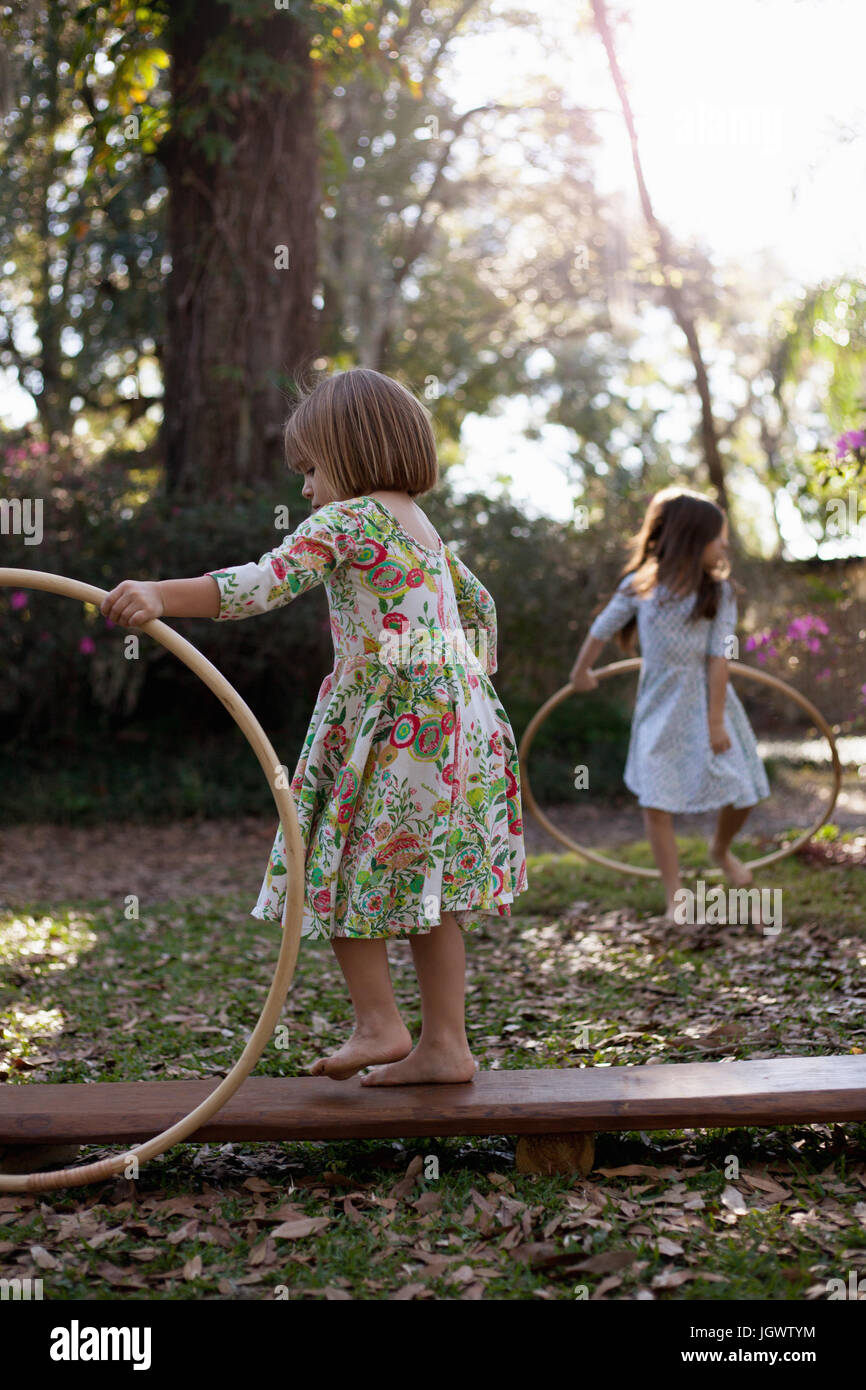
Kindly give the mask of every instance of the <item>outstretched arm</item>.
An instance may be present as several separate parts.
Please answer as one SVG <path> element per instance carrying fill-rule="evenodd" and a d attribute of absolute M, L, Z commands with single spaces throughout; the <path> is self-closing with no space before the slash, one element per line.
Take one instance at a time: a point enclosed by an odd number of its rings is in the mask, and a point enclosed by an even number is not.
<path fill-rule="evenodd" d="M 282 606 L 310 588 L 327 580 L 338 567 L 354 556 L 359 534 L 353 510 L 341 502 L 328 504 L 299 525 L 277 548 L 262 555 L 258 561 L 209 572 L 199 578 L 152 581 L 124 580 L 110 592 L 100 608 L 105 617 L 124 626 L 139 626 L 156 617 L 206 617 L 216 620 L 244 618 Z"/>
<path fill-rule="evenodd" d="M 604 646 L 604 641 L 589 634 L 585 640 L 574 664 L 569 677 L 570 683 L 579 691 L 588 691 L 597 687 L 598 681 L 592 669 L 595 661 Z"/>
<path fill-rule="evenodd" d="M 219 611 L 220 597 L 218 585 L 211 576 L 206 575 L 199 578 L 152 581 L 124 580 L 109 592 L 100 609 L 104 617 L 121 626 L 133 627 L 142 626 L 150 620 L 165 617 L 216 617 Z"/>
<path fill-rule="evenodd" d="M 594 620 L 572 668 L 569 679 L 578 691 L 594 690 L 599 683 L 592 670 L 593 665 L 607 641 L 635 615 L 637 602 L 629 587 L 629 575 L 622 579 L 610 601 Z"/>

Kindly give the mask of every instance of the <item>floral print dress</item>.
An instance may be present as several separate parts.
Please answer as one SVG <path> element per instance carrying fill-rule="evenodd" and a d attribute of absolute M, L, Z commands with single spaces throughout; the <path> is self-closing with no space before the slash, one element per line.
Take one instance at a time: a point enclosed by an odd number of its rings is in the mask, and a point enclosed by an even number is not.
<path fill-rule="evenodd" d="M 521 816 L 518 757 L 512 728 L 489 677 L 496 669 L 496 613 L 492 597 L 442 540 L 434 551 L 417 543 L 379 499 L 365 496 L 325 504 L 257 562 L 209 572 L 220 587 L 220 611 L 215 621 L 240 619 L 280 607 L 320 583 L 328 596 L 336 666 L 322 683 L 291 785 L 306 854 L 303 937 L 391 937 L 430 932 L 444 910 L 453 912 L 464 933 L 479 928 L 478 914 L 510 915 L 510 903 L 528 887 Z M 288 876 L 283 831 L 280 823 L 253 917 L 281 922 Z"/>

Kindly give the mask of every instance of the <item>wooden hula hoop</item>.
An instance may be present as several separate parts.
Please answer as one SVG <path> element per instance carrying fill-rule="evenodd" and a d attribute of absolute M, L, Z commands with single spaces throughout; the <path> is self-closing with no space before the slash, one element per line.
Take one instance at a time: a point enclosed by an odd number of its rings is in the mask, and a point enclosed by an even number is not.
<path fill-rule="evenodd" d="M 0 1174 L 0 1192 L 33 1192 L 81 1186 L 121 1173 L 134 1160 L 138 1166 L 184 1140 L 206 1122 L 231 1098 L 254 1068 L 273 1033 L 293 976 L 298 954 L 303 909 L 305 853 L 292 797 L 280 776 L 282 770 L 276 752 L 250 709 L 222 674 L 194 646 L 163 622 L 154 618 L 139 628 L 173 653 L 199 677 L 222 702 L 251 745 L 268 780 L 280 817 L 286 843 L 288 875 L 281 945 L 269 991 L 258 1020 L 238 1060 L 210 1096 L 180 1120 L 146 1143 L 133 1146 L 121 1154 L 76 1168 L 10 1176 Z M 0 567 L 0 586 L 45 590 L 101 606 L 109 591 L 53 573 Z"/>
<path fill-rule="evenodd" d="M 524 733 L 519 749 L 522 796 L 532 813 L 550 835 L 585 859 L 619 872 L 646 878 L 660 878 L 659 871 L 624 863 L 581 845 L 559 830 L 539 808 L 532 793 L 527 766 L 529 750 L 539 728 L 553 711 L 568 697 L 580 693 L 569 683 L 556 692 L 536 713 Z M 834 779 L 833 792 L 827 809 L 819 819 L 788 846 L 759 858 L 747 861 L 750 869 L 761 868 L 794 852 L 809 840 L 830 817 L 836 802 L 841 783 L 842 771 L 835 740 L 832 730 L 816 707 L 807 699 L 785 682 L 770 674 L 730 660 L 727 665 L 733 674 L 782 691 L 804 710 L 827 739 L 830 747 Z M 641 658 L 629 658 L 595 670 L 594 674 L 600 680 L 641 669 Z M 715 867 L 705 871 L 704 877 L 719 877 L 723 871 Z"/>

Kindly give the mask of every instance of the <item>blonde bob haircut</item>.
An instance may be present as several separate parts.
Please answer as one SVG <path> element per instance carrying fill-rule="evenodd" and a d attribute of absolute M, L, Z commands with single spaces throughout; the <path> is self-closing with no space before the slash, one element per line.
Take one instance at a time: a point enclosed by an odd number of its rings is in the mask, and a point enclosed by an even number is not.
<path fill-rule="evenodd" d="M 436 446 L 428 412 L 410 391 L 393 379 L 369 368 L 355 368 L 328 376 L 304 395 L 285 424 L 284 438 L 286 461 L 291 470 L 301 473 L 313 465 L 324 476 L 337 500 L 363 496 L 375 490 L 394 489 L 416 496 L 429 492 L 438 482 Z"/>

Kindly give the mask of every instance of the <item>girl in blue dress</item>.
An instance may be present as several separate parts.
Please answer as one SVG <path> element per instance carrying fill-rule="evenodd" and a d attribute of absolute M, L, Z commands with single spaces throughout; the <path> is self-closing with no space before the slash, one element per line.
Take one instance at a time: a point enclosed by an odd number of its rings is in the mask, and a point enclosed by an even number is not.
<path fill-rule="evenodd" d="M 752 880 L 751 871 L 732 854 L 729 847 L 757 801 L 769 795 L 768 781 L 745 710 L 728 682 L 727 659 L 734 654 L 737 607 L 727 559 L 728 531 L 726 514 L 709 499 L 685 489 L 670 486 L 653 496 L 640 532 L 630 541 L 630 554 L 615 594 L 594 620 L 569 677 L 577 691 L 593 690 L 599 684 L 592 668 L 606 641 L 616 634 L 623 652 L 631 653 L 637 633 L 643 661 L 636 698 L 624 779 L 642 807 L 648 836 L 666 892 L 666 917 L 674 921 L 675 895 L 681 885 L 673 818 L 676 813 L 720 812 L 710 847 L 711 857 L 735 886 L 746 887 Z"/>

